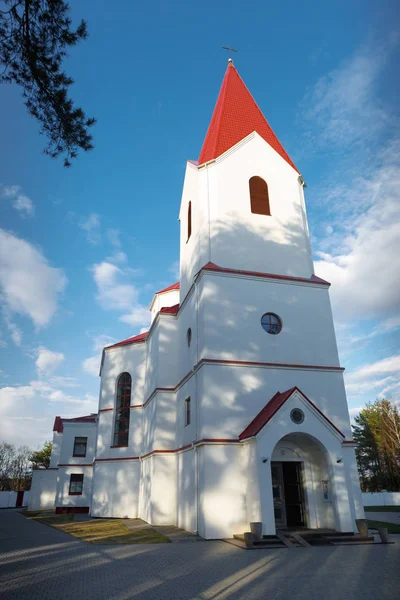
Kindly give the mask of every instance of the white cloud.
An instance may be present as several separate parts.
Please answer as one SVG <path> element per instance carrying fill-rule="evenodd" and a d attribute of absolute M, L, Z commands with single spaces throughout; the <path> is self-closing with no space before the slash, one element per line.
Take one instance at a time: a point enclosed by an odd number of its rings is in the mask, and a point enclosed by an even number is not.
<path fill-rule="evenodd" d="M 110 257 L 107 257 L 106 261 L 114 263 L 126 263 L 127 261 L 127 255 L 122 251 L 118 251 L 113 253 Z"/>
<path fill-rule="evenodd" d="M 120 231 L 117 229 L 108 229 L 106 232 L 107 237 L 109 241 L 114 247 L 119 248 L 121 247 L 120 236 Z"/>
<path fill-rule="evenodd" d="M 59 352 L 55 352 L 41 345 L 37 350 L 37 356 L 36 365 L 38 372 L 39 376 L 47 376 L 51 374 L 65 359 L 64 354 Z"/>
<path fill-rule="evenodd" d="M 19 386 L 7 386 L 0 388 L 0 439 L 17 445 L 24 444 L 34 447 L 51 438 L 51 433 L 55 415 L 60 414 L 67 418 L 79 416 L 93 412 L 97 412 L 98 400 L 94 395 L 87 394 L 83 397 L 71 396 L 43 381 L 32 381 L 29 385 Z"/>
<path fill-rule="evenodd" d="M 100 243 L 101 239 L 100 220 L 100 216 L 96 213 L 91 213 L 87 218 L 81 219 L 78 225 L 81 229 L 85 231 L 87 240 L 91 244 L 96 245 Z"/>
<path fill-rule="evenodd" d="M 151 316 L 149 309 L 141 305 L 137 305 L 132 309 L 130 313 L 121 316 L 119 321 L 121 321 L 134 326 L 145 326 L 150 324 Z"/>
<path fill-rule="evenodd" d="M 367 397 L 372 395 L 375 397 L 386 397 L 396 400 L 400 399 L 400 354 L 387 357 L 378 361 L 360 366 L 359 368 L 345 375 L 346 388 L 349 398 L 354 399 Z"/>
<path fill-rule="evenodd" d="M 0 287 L 9 310 L 30 317 L 37 327 L 47 325 L 54 315 L 57 309 L 58 296 L 65 288 L 67 280 L 62 270 L 51 266 L 48 261 L 38 249 L 28 242 L 12 234 L 0 229 Z"/>
<path fill-rule="evenodd" d="M 346 381 L 355 382 L 361 381 L 367 378 L 373 377 L 384 374 L 393 373 L 400 375 L 400 354 L 388 357 L 370 364 L 364 365 L 348 375 Z"/>
<path fill-rule="evenodd" d="M 352 221 L 353 229 L 345 233 L 337 246 L 337 252 L 332 248 L 331 252 L 319 253 L 320 259 L 315 262 L 315 269 L 317 274 L 332 283 L 331 294 L 334 306 L 339 316 L 357 316 L 362 319 L 376 316 L 389 318 L 399 313 L 400 303 L 400 268 L 400 178 L 398 169 L 400 165 L 400 149 L 397 166 L 387 165 L 376 171 L 370 180 L 371 188 L 379 187 L 379 197 L 364 214 Z"/>
<path fill-rule="evenodd" d="M 2 197 L 10 198 L 14 207 L 22 216 L 27 217 L 31 217 L 34 215 L 35 209 L 33 202 L 27 195 L 21 192 L 21 186 L 17 185 L 12 185 L 10 186 L 6 186 L 2 188 L 1 193 Z"/>
<path fill-rule="evenodd" d="M 16 346 L 20 346 L 22 342 L 23 334 L 21 330 L 12 320 L 10 316 L 9 311 L 5 308 L 3 311 L 3 317 L 6 325 L 10 333 L 12 340 Z"/>
<path fill-rule="evenodd" d="M 94 355 L 84 360 L 82 364 L 82 369 L 87 373 L 97 378 L 99 375 L 101 360 L 102 351 L 105 346 L 113 344 L 116 340 L 110 336 L 104 335 L 98 335 L 93 340 L 93 350 L 95 353 Z"/>
<path fill-rule="evenodd" d="M 82 364 L 82 367 L 85 372 L 91 375 L 96 377 L 99 376 L 100 366 L 100 359 L 99 355 L 95 355 L 84 360 Z"/>
<path fill-rule="evenodd" d="M 97 300 L 102 307 L 107 310 L 128 310 L 137 301 L 137 292 L 134 286 L 128 283 L 122 282 L 127 276 L 121 268 L 106 261 L 100 263 L 93 265 L 92 270 L 93 275 L 97 288 Z"/>
<path fill-rule="evenodd" d="M 374 44 L 363 48 L 338 68 L 320 78 L 316 84 L 309 89 L 302 102 L 302 123 L 307 122 L 318 129 L 318 134 L 308 131 L 308 136 L 314 145 L 321 146 L 328 146 L 333 153 L 333 146 L 353 146 L 357 144 L 366 145 L 370 139 L 375 142 L 377 136 L 390 122 L 390 117 L 379 102 L 375 100 L 377 81 L 387 59 L 398 42 L 398 34 L 389 37 L 384 45 Z"/>

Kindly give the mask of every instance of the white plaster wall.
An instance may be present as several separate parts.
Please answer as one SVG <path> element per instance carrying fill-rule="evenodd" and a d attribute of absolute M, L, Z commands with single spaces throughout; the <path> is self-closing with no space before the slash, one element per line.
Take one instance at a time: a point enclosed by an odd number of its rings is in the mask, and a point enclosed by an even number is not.
<path fill-rule="evenodd" d="M 62 437 L 62 441 L 59 459 L 59 464 L 75 464 L 73 465 L 90 464 L 93 462 L 95 454 L 97 429 L 96 423 L 81 423 L 77 422 L 73 423 L 68 423 L 64 422 L 64 431 Z M 87 449 L 85 457 L 74 457 L 73 453 L 75 437 L 87 437 Z"/>
<path fill-rule="evenodd" d="M 179 218 L 180 222 L 180 297 L 182 302 L 192 284 L 194 275 L 210 260 L 209 227 L 209 220 L 208 171 L 204 169 L 200 171 L 197 167 L 188 162 L 186 167 Z M 191 201 L 192 213 L 192 233 L 189 241 L 187 237 L 188 222 L 187 222 L 189 201 Z"/>
<path fill-rule="evenodd" d="M 99 404 L 99 409 L 115 408 L 116 387 L 118 378 L 121 373 L 126 372 L 130 373 L 132 380 L 132 395 L 131 404 L 141 404 L 143 401 L 144 385 L 146 365 L 146 343 L 138 343 L 105 350 L 101 378 L 101 386 Z"/>
<path fill-rule="evenodd" d="M 351 438 L 351 431 L 342 373 L 327 371 L 312 371 L 297 369 L 285 369 L 253 367 L 246 366 L 240 367 L 221 365 L 204 365 L 198 372 L 199 432 L 200 438 L 236 438 L 277 392 L 282 392 L 296 386 L 339 428 L 346 437 Z"/>
<path fill-rule="evenodd" d="M 198 361 L 198 316 L 197 311 L 198 297 L 197 288 L 192 288 L 192 291 L 181 308 L 177 320 L 176 349 L 178 359 L 177 370 L 177 380 L 175 384 L 182 380 L 190 371 Z M 190 327 L 192 335 L 190 348 L 187 343 L 187 332 Z"/>
<path fill-rule="evenodd" d="M 168 525 L 177 523 L 177 458 L 176 454 L 157 454 L 143 460 L 152 462 L 152 469 L 151 494 L 150 523 L 156 525 Z"/>
<path fill-rule="evenodd" d="M 400 492 L 385 492 L 362 492 L 362 502 L 365 507 L 372 506 L 400 506 Z"/>
<path fill-rule="evenodd" d="M 58 469 L 45 469 L 33 470 L 32 477 L 31 487 L 28 505 L 28 509 L 32 511 L 35 510 L 52 510 L 55 506 L 55 500 L 57 483 Z"/>
<path fill-rule="evenodd" d="M 319 285 L 225 275 L 206 272 L 201 276 L 199 309 L 202 329 L 199 341 L 199 357 L 206 358 L 313 365 L 339 366 L 339 360 L 328 289 Z M 277 336 L 266 333 L 261 325 L 261 318 L 268 311 L 276 314 L 282 319 L 282 330 Z"/>
<path fill-rule="evenodd" d="M 255 132 L 241 142 L 232 150 L 227 152 L 208 167 L 210 181 L 211 233 L 211 261 L 221 266 L 232 268 L 290 275 L 309 278 L 313 272 L 313 267 L 306 224 L 304 217 L 302 192 L 297 173 L 275 150 Z M 260 176 L 268 183 L 271 216 L 252 214 L 250 208 L 249 179 L 253 176 Z"/>
<path fill-rule="evenodd" d="M 17 492 L 13 491 L 0 491 L 0 508 L 11 508 L 16 506 L 17 496 Z M 27 504 L 23 503 L 23 507 Z M 24 495 L 28 493 L 29 492 L 25 492 Z"/>
<path fill-rule="evenodd" d="M 272 459 L 274 448 L 283 437 L 294 434 L 299 441 L 301 434 L 305 434 L 322 445 L 327 467 L 331 501 L 333 509 L 335 529 L 339 531 L 357 531 L 354 519 L 354 506 L 352 507 L 353 498 L 349 492 L 347 478 L 352 476 L 347 471 L 349 466 L 349 462 L 337 461 L 343 457 L 342 439 L 327 425 L 325 420 L 298 394 L 294 394 L 272 418 L 257 436 L 257 445 L 261 508 L 262 518 L 265 534 L 274 534 L 275 530 L 270 463 Z M 301 408 L 305 415 L 304 422 L 298 425 L 292 422 L 290 418 L 290 413 L 293 408 Z M 314 501 L 314 510 L 321 515 L 321 503 L 318 509 L 318 496 L 308 493 L 308 502 Z M 303 438 L 302 449 L 307 457 L 307 438 Z M 314 486 L 312 473 L 309 477 L 308 492 Z M 321 476 L 321 467 L 317 462 L 316 478 Z M 313 460 L 314 450 L 307 458 L 309 463 Z M 263 458 L 269 459 L 263 463 Z"/>
<path fill-rule="evenodd" d="M 56 507 L 68 507 L 72 506 L 83 507 L 90 507 L 91 503 L 93 467 L 76 466 L 59 467 L 58 472 L 56 494 Z M 70 478 L 71 474 L 84 474 L 82 495 L 69 495 Z"/>
<path fill-rule="evenodd" d="M 59 461 L 60 455 L 63 436 L 63 434 L 55 431 L 53 433 L 52 451 L 51 454 L 49 467 L 52 468 L 57 468 Z"/>
<path fill-rule="evenodd" d="M 257 133 L 253 133 L 213 162 L 198 169 L 189 162 L 186 170 L 180 214 L 181 228 L 181 300 L 185 297 L 195 275 L 204 264 L 211 261 L 222 267 L 290 275 L 309 278 L 313 272 L 313 268 L 302 187 L 298 180 L 298 173 L 267 143 Z M 250 209 L 249 180 L 253 176 L 260 176 L 268 183 L 271 216 L 252 214 Z M 187 242 L 187 207 L 190 199 L 192 203 L 192 236 Z"/>
<path fill-rule="evenodd" d="M 140 468 L 140 464 L 139 460 L 134 460 L 95 462 L 92 500 L 91 511 L 91 515 L 97 517 L 132 518 L 137 518 L 139 509 Z"/>
<path fill-rule="evenodd" d="M 278 442 L 273 451 L 270 462 L 276 461 L 283 462 L 290 461 L 301 462 L 302 467 L 303 490 L 305 495 L 306 525 L 311 528 L 329 528 L 333 529 L 335 526 L 335 519 L 332 495 L 332 490 L 329 489 L 329 499 L 324 501 L 322 481 L 327 479 L 329 488 L 333 485 L 329 480 L 329 471 L 326 454 L 322 446 L 310 437 L 300 436 L 296 440 L 296 434 L 292 434 L 288 437 L 284 437 Z"/>
<path fill-rule="evenodd" d="M 241 445 L 216 444 L 211 446 L 202 446 L 199 450 L 200 461 L 199 466 L 199 534 L 207 539 L 215 539 L 232 537 L 236 533 L 240 533 L 248 530 L 246 503 L 246 479 L 244 457 Z"/>
<path fill-rule="evenodd" d="M 160 294 L 156 294 L 153 300 L 151 307 L 151 323 L 154 320 L 161 308 L 166 307 L 170 307 L 179 304 L 180 298 L 180 293 L 179 289 L 175 290 L 171 290 Z"/>
<path fill-rule="evenodd" d="M 192 532 L 197 532 L 197 506 L 196 483 L 196 463 L 195 457 L 196 449 L 186 451 L 182 452 L 177 455 L 177 526 Z"/>

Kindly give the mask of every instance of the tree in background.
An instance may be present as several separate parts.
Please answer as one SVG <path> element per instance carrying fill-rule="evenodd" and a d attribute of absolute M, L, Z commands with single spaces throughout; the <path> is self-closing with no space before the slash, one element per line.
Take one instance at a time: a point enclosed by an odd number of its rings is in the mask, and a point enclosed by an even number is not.
<path fill-rule="evenodd" d="M 355 425 L 353 429 L 354 438 L 357 443 L 356 455 L 361 482 L 362 491 L 379 491 L 383 489 L 390 491 L 400 491 L 400 415 L 399 410 L 395 404 L 387 400 L 383 399 L 368 404 L 355 419 Z"/>
<path fill-rule="evenodd" d="M 42 467 L 44 468 L 48 468 L 50 464 L 50 460 L 52 449 L 52 444 L 50 441 L 46 441 L 41 449 L 36 451 L 31 454 L 29 458 L 32 464 L 32 468 L 35 469 Z"/>
<path fill-rule="evenodd" d="M 31 450 L 26 446 L 22 446 L 17 448 L 11 444 L 1 443 L 0 446 L 0 491 L 16 490 L 14 491 L 29 489 L 31 480 L 31 471 L 30 460 Z"/>
<path fill-rule="evenodd" d="M 68 88 L 74 82 L 62 69 L 62 63 L 68 48 L 87 38 L 87 29 L 86 22 L 82 20 L 76 30 L 71 29 L 70 6 L 62 0 L 1 0 L 0 5 L 0 62 L 3 66 L 0 76 L 0 82 L 16 83 L 22 87 L 26 105 L 30 114 L 41 123 L 40 133 L 47 136 L 48 142 L 44 152 L 52 157 L 65 155 L 64 166 L 70 166 L 70 158 L 76 158 L 79 149 L 87 151 L 93 148 L 91 135 L 88 130 L 95 122 L 95 118 L 88 118 L 82 109 L 74 106 L 73 102 L 68 96 Z"/>

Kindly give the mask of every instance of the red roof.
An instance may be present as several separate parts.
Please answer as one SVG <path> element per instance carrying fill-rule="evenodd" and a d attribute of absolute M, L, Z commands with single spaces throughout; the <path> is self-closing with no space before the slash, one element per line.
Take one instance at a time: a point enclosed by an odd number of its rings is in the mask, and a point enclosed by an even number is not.
<path fill-rule="evenodd" d="M 56 415 L 54 423 L 53 430 L 59 433 L 63 433 L 63 426 L 64 422 L 81 422 L 85 423 L 96 422 L 97 413 L 92 413 L 92 414 L 80 417 L 72 418 L 63 418 Z"/>
<path fill-rule="evenodd" d="M 243 440 L 257 435 L 261 430 L 272 418 L 295 391 L 299 392 L 326 421 L 344 438 L 345 436 L 322 412 L 297 386 L 296 386 L 282 393 L 277 392 L 272 398 L 243 431 L 239 436 L 239 440 Z"/>
<path fill-rule="evenodd" d="M 147 337 L 149 332 L 148 331 L 143 333 L 142 333 L 127 339 L 114 344 L 106 347 L 103 349 L 107 349 L 126 345 L 131 344 L 143 342 L 145 341 Z"/>
<path fill-rule="evenodd" d="M 160 294 L 174 290 L 179 290 L 180 288 L 180 282 L 177 282 L 157 292 L 156 293 L 156 294 Z"/>
<path fill-rule="evenodd" d="M 179 310 L 180 305 L 179 303 L 175 305 L 170 307 L 163 307 L 160 309 L 160 313 L 174 314 L 175 315 L 177 314 Z"/>
<path fill-rule="evenodd" d="M 208 263 L 204 265 L 200 271 L 204 270 L 245 275 L 260 277 L 267 277 L 285 280 L 294 281 L 310 282 L 313 283 L 330 286 L 330 283 L 317 276 L 313 274 L 311 275 L 310 279 L 297 277 L 286 275 L 281 275 L 269 273 L 265 273 L 254 271 L 249 271 L 233 269 L 221 267 L 212 262 L 208 262 Z"/>
<path fill-rule="evenodd" d="M 199 165 L 218 157 L 254 131 L 258 133 L 282 158 L 298 172 L 298 170 L 284 149 L 241 78 L 232 63 L 230 62 L 226 71 L 210 123 L 199 158 Z"/>

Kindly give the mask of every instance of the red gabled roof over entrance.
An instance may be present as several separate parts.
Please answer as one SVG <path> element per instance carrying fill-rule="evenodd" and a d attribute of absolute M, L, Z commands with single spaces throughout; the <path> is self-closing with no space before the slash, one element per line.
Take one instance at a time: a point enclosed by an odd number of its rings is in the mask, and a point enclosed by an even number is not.
<path fill-rule="evenodd" d="M 239 439 L 242 440 L 256 436 L 278 411 L 283 405 L 292 395 L 295 391 L 299 392 L 304 399 L 328 422 L 330 426 L 334 428 L 343 438 L 345 438 L 344 434 L 333 424 L 311 400 L 296 386 L 282 393 L 277 392 L 272 398 L 243 431 L 239 436 Z"/>
<path fill-rule="evenodd" d="M 251 133 L 255 131 L 298 172 L 298 170 L 284 149 L 241 78 L 232 63 L 230 61 L 225 75 L 199 158 L 199 165 L 218 157 Z"/>

